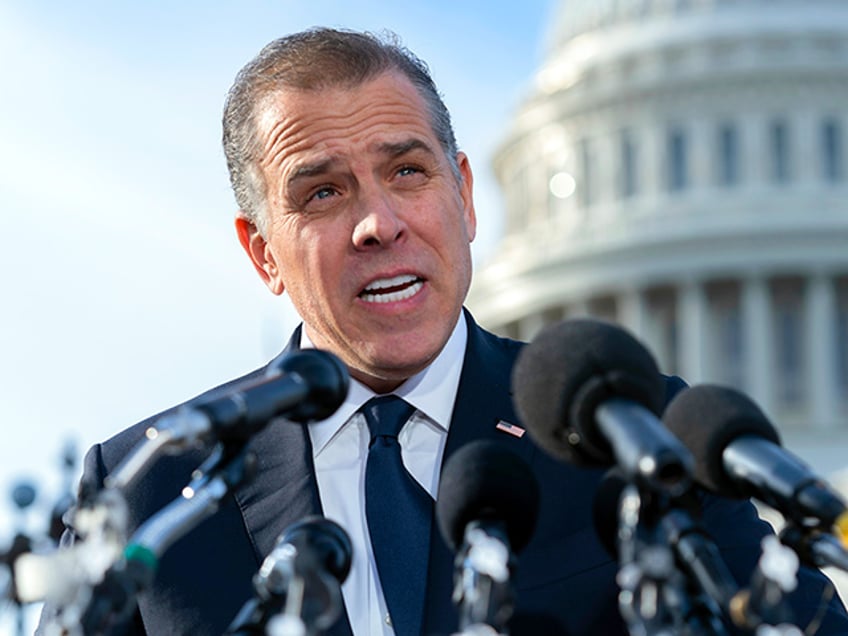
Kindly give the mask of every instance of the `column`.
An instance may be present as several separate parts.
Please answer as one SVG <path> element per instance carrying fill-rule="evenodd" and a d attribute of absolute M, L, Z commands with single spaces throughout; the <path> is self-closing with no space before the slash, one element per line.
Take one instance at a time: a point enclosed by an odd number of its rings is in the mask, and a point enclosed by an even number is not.
<path fill-rule="evenodd" d="M 565 318 L 586 318 L 591 317 L 591 314 L 589 302 L 585 299 L 578 299 L 571 302 L 565 307 L 564 314 Z"/>
<path fill-rule="evenodd" d="M 533 313 L 521 318 L 518 322 L 518 335 L 520 340 L 531 341 L 542 328 L 544 325 L 544 316 L 540 313 Z"/>
<path fill-rule="evenodd" d="M 759 275 L 752 275 L 743 281 L 741 305 L 743 326 L 743 341 L 745 345 L 745 375 L 747 392 L 767 415 L 773 411 L 773 358 L 774 344 L 770 295 L 767 279 Z"/>
<path fill-rule="evenodd" d="M 680 368 L 684 379 L 690 384 L 704 382 L 708 374 L 705 354 L 707 337 L 707 325 L 706 314 L 708 310 L 704 288 L 700 280 L 686 280 L 679 290 L 678 297 L 678 324 L 680 336 Z"/>
<path fill-rule="evenodd" d="M 809 407 L 810 427 L 825 429 L 836 428 L 839 403 L 836 384 L 837 362 L 836 358 L 837 340 L 835 327 L 836 305 L 833 281 L 823 273 L 817 272 L 807 281 L 805 300 L 805 320 L 804 349 L 806 353 L 808 373 L 805 393 Z"/>
<path fill-rule="evenodd" d="M 627 289 L 618 299 L 618 318 L 619 322 L 639 339 L 644 341 L 648 338 L 647 311 L 646 303 L 643 292 L 638 289 Z"/>

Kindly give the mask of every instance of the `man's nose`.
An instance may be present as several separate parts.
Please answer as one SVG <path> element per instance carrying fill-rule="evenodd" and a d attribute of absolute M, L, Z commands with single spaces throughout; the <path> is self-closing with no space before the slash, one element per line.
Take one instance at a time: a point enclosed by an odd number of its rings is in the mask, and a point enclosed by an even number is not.
<path fill-rule="evenodd" d="M 359 216 L 353 232 L 353 238 L 354 246 L 358 249 L 368 249 L 376 247 L 384 247 L 400 239 L 405 233 L 406 227 L 396 201 L 388 193 L 375 189 L 373 190 L 360 192 L 359 211 Z"/>

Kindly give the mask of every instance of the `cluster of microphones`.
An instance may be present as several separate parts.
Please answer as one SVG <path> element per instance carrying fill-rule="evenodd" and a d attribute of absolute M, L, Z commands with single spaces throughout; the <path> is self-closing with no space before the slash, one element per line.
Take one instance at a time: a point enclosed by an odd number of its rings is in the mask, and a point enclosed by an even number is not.
<path fill-rule="evenodd" d="M 842 534 L 848 527 L 845 501 L 822 479 L 781 445 L 777 432 L 754 402 L 733 388 L 702 384 L 681 390 L 666 407 L 666 383 L 650 353 L 626 330 L 595 320 L 569 320 L 547 328 L 522 350 L 511 378 L 516 409 L 534 442 L 556 459 L 579 466 L 610 467 L 595 496 L 594 523 L 600 541 L 618 562 L 619 611 L 631 634 L 721 634 L 768 625 L 784 636 L 802 633 L 784 599 L 796 586 L 799 564 L 848 570 L 848 555 Z M 50 552 L 18 554 L 15 560 L 15 599 L 46 602 L 52 611 L 43 618 L 42 633 L 88 636 L 108 633 L 132 618 L 137 597 L 154 583 L 159 560 L 173 543 L 217 511 L 223 499 L 251 477 L 254 462 L 248 441 L 274 417 L 304 424 L 329 417 L 344 401 L 349 381 L 345 367 L 331 354 L 317 350 L 292 351 L 264 376 L 237 387 L 225 395 L 197 401 L 158 420 L 98 492 L 82 493 L 72 513 L 76 539 L 72 546 Z M 447 459 L 440 480 L 435 517 L 443 539 L 456 554 L 453 600 L 459 612 L 459 632 L 465 636 L 509 633 L 517 596 L 513 585 L 521 551 L 533 536 L 541 498 L 532 468 L 503 444 L 480 440 L 464 446 Z M 351 566 L 351 543 L 344 529 L 329 519 L 309 516 L 285 529 L 253 578 L 254 595 L 233 619 L 226 635 L 319 635 L 333 625 L 343 611 L 341 588 Z M 736 581 L 708 533 L 698 524 L 701 489 L 732 498 L 754 498 L 778 510 L 787 521 L 781 533 L 764 541 L 758 567 L 744 586 Z M 201 446 L 212 450 L 178 497 L 128 535 L 128 513 L 122 493 L 164 453 L 175 454 Z"/>

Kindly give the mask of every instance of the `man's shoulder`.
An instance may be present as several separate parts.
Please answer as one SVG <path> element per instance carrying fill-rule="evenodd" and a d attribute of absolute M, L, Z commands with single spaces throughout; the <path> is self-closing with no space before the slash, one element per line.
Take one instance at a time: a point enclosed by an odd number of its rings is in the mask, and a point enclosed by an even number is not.
<path fill-rule="evenodd" d="M 527 343 L 522 341 L 517 340 L 495 334 L 478 325 L 469 312 L 466 312 L 469 331 L 469 350 L 474 351 L 483 357 L 492 356 L 502 356 L 513 360 Z"/>

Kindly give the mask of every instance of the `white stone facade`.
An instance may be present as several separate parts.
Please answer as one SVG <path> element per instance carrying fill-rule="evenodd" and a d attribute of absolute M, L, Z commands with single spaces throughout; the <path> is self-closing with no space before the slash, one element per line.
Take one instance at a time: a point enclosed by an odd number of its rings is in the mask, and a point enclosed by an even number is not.
<path fill-rule="evenodd" d="M 689 383 L 720 382 L 742 388 L 764 408 L 788 439 L 801 443 L 801 454 L 828 472 L 848 465 L 848 45 L 848 0 L 563 0 L 547 57 L 493 162 L 507 203 L 506 230 L 496 256 L 477 271 L 468 304 L 482 324 L 506 335 L 530 340 L 543 324 L 578 314 L 616 319 L 645 341 L 665 372 L 681 374 Z"/>

